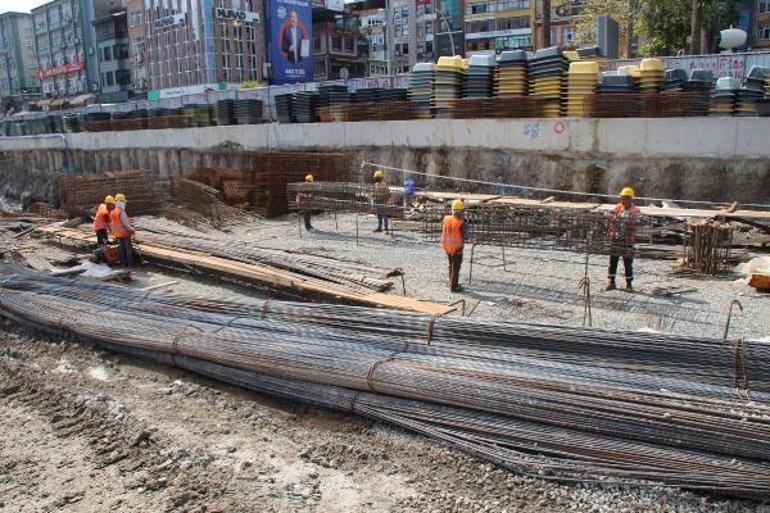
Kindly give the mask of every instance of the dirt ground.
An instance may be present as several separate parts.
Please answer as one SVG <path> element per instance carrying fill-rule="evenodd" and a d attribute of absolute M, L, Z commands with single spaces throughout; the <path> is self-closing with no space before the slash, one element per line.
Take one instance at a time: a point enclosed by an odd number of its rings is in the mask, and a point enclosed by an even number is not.
<path fill-rule="evenodd" d="M 559 483 L 519 476 L 417 435 L 352 416 L 279 401 L 174 369 L 103 351 L 97 347 L 30 334 L 8 323 L 0 325 L 0 512 L 311 512 L 315 513 L 574 512 L 768 512 L 764 505 L 698 495 L 679 490 Z M 263 245 L 326 252 L 379 265 L 402 267 L 407 271 L 407 289 L 413 296 L 446 301 L 463 298 L 478 306 L 473 317 L 581 325 L 583 308 L 575 286 L 583 264 L 579 257 L 557 252 L 515 251 L 502 271 L 494 249 L 483 250 L 487 264 L 474 268 L 474 281 L 465 295 L 450 296 L 445 290 L 442 255 L 413 234 L 401 233 L 393 239 L 367 233 L 355 244 L 353 217 L 343 218 L 339 235 L 331 215 L 314 220 L 321 231 L 300 236 L 291 218 L 236 231 L 236 239 L 258 241 Z M 768 335 L 767 299 L 755 294 L 733 276 L 725 279 L 671 279 L 667 261 L 641 261 L 638 294 L 596 292 L 595 324 L 635 329 L 656 329 L 678 333 L 717 334 L 722 330 L 725 300 L 739 296 L 746 311 L 735 319 L 735 330 L 757 338 Z M 136 272 L 133 286 L 142 287 L 177 280 L 175 292 L 234 295 L 253 293 L 200 277 L 147 268 Z M 30 238 L 22 243 L 26 253 L 53 262 L 69 257 L 71 253 Z M 603 281 L 604 265 L 598 261 L 589 268 L 596 287 Z M 695 293 L 670 293 L 695 287 Z"/>

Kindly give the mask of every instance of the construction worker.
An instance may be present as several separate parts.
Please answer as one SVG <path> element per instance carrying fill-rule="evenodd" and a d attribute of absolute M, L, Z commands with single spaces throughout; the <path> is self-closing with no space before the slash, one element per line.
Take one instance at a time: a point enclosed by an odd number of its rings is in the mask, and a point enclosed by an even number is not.
<path fill-rule="evenodd" d="M 108 238 L 108 231 L 110 224 L 110 213 L 115 207 L 115 198 L 111 195 L 109 195 L 104 198 L 104 202 L 100 204 L 94 217 L 93 225 L 93 229 L 96 234 L 98 248 L 103 248 L 107 242 Z"/>
<path fill-rule="evenodd" d="M 373 232 L 378 233 L 384 230 L 387 234 L 389 230 L 389 205 L 391 202 L 391 196 L 388 184 L 384 181 L 384 172 L 378 169 L 373 173 L 374 185 L 374 191 L 373 195 L 378 222 L 378 228 Z"/>
<path fill-rule="evenodd" d="M 453 201 L 451 208 L 451 215 L 445 216 L 442 225 L 441 245 L 447 255 L 449 264 L 449 274 L 450 290 L 453 292 L 460 292 L 463 290 L 459 283 L 459 276 L 463 258 L 463 250 L 467 234 L 467 224 L 464 218 L 464 203 L 460 198 Z"/>
<path fill-rule="evenodd" d="M 312 193 L 309 191 L 301 191 L 296 194 L 296 201 L 299 208 L 299 213 L 304 220 L 304 226 L 307 231 L 314 231 L 311 222 L 312 211 L 307 208 L 303 208 L 303 204 L 307 205 L 312 198 Z M 314 183 L 314 177 L 312 173 L 305 176 L 305 183 L 310 184 Z"/>
<path fill-rule="evenodd" d="M 608 283 L 606 290 L 615 290 L 617 270 L 620 258 L 622 257 L 624 265 L 627 291 L 633 290 L 633 256 L 636 226 L 642 219 L 641 210 L 633 204 L 635 194 L 631 187 L 624 187 L 620 193 L 620 199 L 614 210 L 608 231 L 608 237 L 610 244 L 610 258 L 608 276 Z"/>
<path fill-rule="evenodd" d="M 113 236 L 117 239 L 119 246 L 119 255 L 120 263 L 125 267 L 130 268 L 133 264 L 134 256 L 132 244 L 132 240 L 135 230 L 126 212 L 126 197 L 123 193 L 115 195 L 115 207 L 110 213 L 110 230 Z"/>

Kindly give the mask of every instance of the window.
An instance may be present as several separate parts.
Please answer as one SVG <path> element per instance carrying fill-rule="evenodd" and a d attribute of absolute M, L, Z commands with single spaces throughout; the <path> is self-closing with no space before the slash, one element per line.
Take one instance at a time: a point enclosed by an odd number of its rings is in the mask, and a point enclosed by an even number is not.
<path fill-rule="evenodd" d="M 433 33 L 433 23 L 426 23 L 425 26 L 425 34 L 426 36 L 434 34 Z"/>
<path fill-rule="evenodd" d="M 314 37 L 313 40 L 313 46 L 314 52 L 318 53 L 319 52 L 321 51 L 321 38 L 319 37 Z"/>
<path fill-rule="evenodd" d="M 104 47 L 102 51 L 103 59 L 104 62 L 112 60 L 112 51 L 111 47 Z"/>
<path fill-rule="evenodd" d="M 514 17 L 516 18 L 497 19 L 497 30 L 510 30 L 517 29 L 528 28 L 530 22 L 529 17 Z"/>
<path fill-rule="evenodd" d="M 107 86 L 113 86 L 114 84 L 114 76 L 113 72 L 107 72 L 106 75 L 106 82 Z"/>
<path fill-rule="evenodd" d="M 129 27 L 135 27 L 143 25 L 143 13 L 140 11 L 132 11 L 129 16 Z"/>
<path fill-rule="evenodd" d="M 494 20 L 483 20 L 479 21 L 473 21 L 466 24 L 466 32 L 471 33 L 486 32 L 494 30 Z"/>
<path fill-rule="evenodd" d="M 525 9 L 529 9 L 530 4 L 529 0 L 499 0 L 497 8 L 498 11 L 503 11 Z"/>
<path fill-rule="evenodd" d="M 757 37 L 759 39 L 770 39 L 770 25 L 766 25 L 758 28 Z"/>
<path fill-rule="evenodd" d="M 347 37 L 343 39 L 344 49 L 345 52 L 352 53 L 354 52 L 354 48 L 353 39 L 352 37 Z"/>
<path fill-rule="evenodd" d="M 313 70 L 314 76 L 326 76 L 326 59 L 314 59 L 313 64 Z"/>
<path fill-rule="evenodd" d="M 759 13 L 770 13 L 770 0 L 760 0 L 759 3 Z"/>
<path fill-rule="evenodd" d="M 333 36 L 331 42 L 331 49 L 334 51 L 341 51 L 342 47 L 342 38 L 339 36 Z"/>
<path fill-rule="evenodd" d="M 123 70 L 117 70 L 115 74 L 115 78 L 118 85 L 126 85 L 130 84 L 131 80 L 130 71 L 125 69 Z"/>
<path fill-rule="evenodd" d="M 113 47 L 113 54 L 115 59 L 127 59 L 129 55 L 128 45 L 124 44 L 118 44 Z"/>
<path fill-rule="evenodd" d="M 575 29 L 572 27 L 564 27 L 562 31 L 562 42 L 566 43 L 567 42 L 574 42 L 575 36 Z"/>

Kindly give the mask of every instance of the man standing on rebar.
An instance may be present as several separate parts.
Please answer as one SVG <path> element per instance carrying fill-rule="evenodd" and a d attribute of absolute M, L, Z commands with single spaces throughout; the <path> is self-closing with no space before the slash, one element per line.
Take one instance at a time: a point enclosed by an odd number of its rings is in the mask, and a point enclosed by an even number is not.
<path fill-rule="evenodd" d="M 384 179 L 384 172 L 381 170 L 376 170 L 373 175 L 374 181 L 374 197 L 375 209 L 378 220 L 378 228 L 373 232 L 378 233 L 384 231 L 388 234 L 389 228 L 389 213 L 391 198 L 390 188 Z"/>
<path fill-rule="evenodd" d="M 93 227 L 97 240 L 97 246 L 100 250 L 106 245 L 108 238 L 108 229 L 110 225 L 110 213 L 115 207 L 115 198 L 109 194 L 99 206 L 94 217 Z"/>
<path fill-rule="evenodd" d="M 309 190 L 314 182 L 314 177 L 312 174 L 308 174 L 305 178 L 306 189 L 301 188 L 296 196 L 296 200 L 299 210 L 299 212 L 303 219 L 305 228 L 308 232 L 313 231 L 313 228 L 311 222 L 312 211 L 308 208 L 310 202 L 312 199 L 312 192 Z"/>
<path fill-rule="evenodd" d="M 615 290 L 617 270 L 620 258 L 623 258 L 627 290 L 633 290 L 633 281 L 634 277 L 633 266 L 635 235 L 636 228 L 642 219 L 641 211 L 634 203 L 634 190 L 630 187 L 624 187 L 620 193 L 620 200 L 616 206 L 607 232 L 610 245 L 610 258 L 608 276 L 608 283 L 606 290 Z"/>
<path fill-rule="evenodd" d="M 445 216 L 442 225 L 442 230 L 441 241 L 442 247 L 448 257 L 449 269 L 449 279 L 451 292 L 462 292 L 463 288 L 459 284 L 459 276 L 463 258 L 463 250 L 467 234 L 467 224 L 464 218 L 464 203 L 460 198 L 453 201 L 451 208 L 451 215 Z"/>
<path fill-rule="evenodd" d="M 119 256 L 120 262 L 124 267 L 129 268 L 133 266 L 134 255 L 133 253 L 132 240 L 135 230 L 126 212 L 126 196 L 122 193 L 115 196 L 116 203 L 115 207 L 110 214 L 110 229 L 114 237 L 117 239 L 119 247 Z"/>

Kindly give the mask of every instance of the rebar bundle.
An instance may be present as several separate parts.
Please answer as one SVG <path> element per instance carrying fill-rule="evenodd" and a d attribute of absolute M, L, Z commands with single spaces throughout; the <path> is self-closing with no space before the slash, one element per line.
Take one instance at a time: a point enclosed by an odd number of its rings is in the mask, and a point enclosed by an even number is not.
<path fill-rule="evenodd" d="M 368 184 L 341 182 L 317 182 L 304 182 L 288 183 L 287 188 L 290 210 L 303 210 L 333 212 L 364 213 L 375 212 L 386 212 L 393 217 L 402 207 L 404 199 L 404 188 L 390 188 L 387 200 L 383 202 L 381 197 L 372 184 Z"/>
<path fill-rule="evenodd" d="M 684 261 L 687 266 L 706 274 L 715 275 L 726 272 L 729 266 L 728 264 L 732 242 L 732 228 L 729 224 L 718 221 L 699 221 L 686 224 L 684 236 Z"/>
<path fill-rule="evenodd" d="M 112 195 L 122 193 L 126 195 L 130 204 L 130 215 L 160 214 L 162 207 L 162 203 L 168 199 L 170 190 L 169 181 L 147 171 L 139 170 L 93 174 L 64 175 L 57 178 L 56 185 L 56 193 L 63 209 L 72 213 L 82 211 L 92 210 L 102 202 L 106 195 Z"/>
<path fill-rule="evenodd" d="M 614 221 L 609 213 L 586 209 L 507 205 L 484 204 L 467 207 L 464 213 L 468 228 L 468 237 L 465 243 L 545 249 L 564 250 L 584 253 L 624 255 L 634 253 L 634 246 L 620 222 Z M 424 233 L 433 241 L 439 240 L 444 217 L 450 214 L 449 207 L 442 205 L 428 205 L 421 212 Z M 644 218 L 633 226 L 635 240 L 649 240 L 652 233 L 659 230 L 661 221 Z"/>
<path fill-rule="evenodd" d="M 336 305 L 316 305 L 251 299 L 240 302 L 132 290 L 84 280 L 71 281 L 17 270 L 0 274 L 0 314 L 14 321 L 59 335 L 63 332 L 133 354 L 151 358 L 263 392 L 356 413 L 400 425 L 454 445 L 470 453 L 516 471 L 549 479 L 670 485 L 749 497 L 766 497 L 770 490 L 770 347 L 760 343 L 735 344 L 719 340 L 445 318 Z M 751 402 L 737 394 L 733 372 L 738 358 L 751 368 Z"/>

